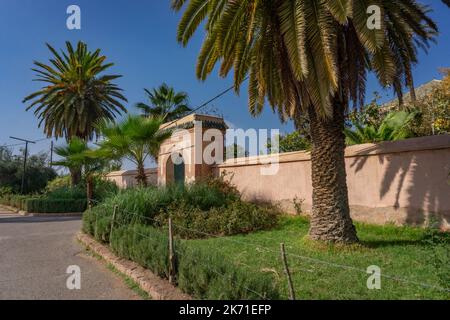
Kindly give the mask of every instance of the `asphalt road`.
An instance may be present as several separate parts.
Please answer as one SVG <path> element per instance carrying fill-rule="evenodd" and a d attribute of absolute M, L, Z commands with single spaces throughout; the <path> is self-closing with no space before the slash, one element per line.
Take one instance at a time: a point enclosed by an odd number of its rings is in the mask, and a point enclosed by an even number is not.
<path fill-rule="evenodd" d="M 139 299 L 138 295 L 133 291 L 129 289 L 121 278 L 109 270 L 104 264 L 93 257 L 78 243 L 75 237 L 81 226 L 81 218 L 65 217 L 51 217 L 47 218 L 35 217 L 22 217 L 4 212 L 0 210 L 0 299 L 40 299 L 86 300 L 111 299 L 118 300 Z M 81 289 L 68 290 L 66 283 L 71 274 L 66 274 L 68 266 L 79 266 L 81 273 Z"/>

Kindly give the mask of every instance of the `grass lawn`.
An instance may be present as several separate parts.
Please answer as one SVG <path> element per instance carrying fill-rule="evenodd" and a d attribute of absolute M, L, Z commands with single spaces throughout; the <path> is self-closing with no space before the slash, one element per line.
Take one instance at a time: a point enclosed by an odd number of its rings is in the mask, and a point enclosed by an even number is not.
<path fill-rule="evenodd" d="M 285 299 L 288 295 L 287 283 L 280 257 L 280 242 L 285 243 L 296 293 L 297 299 L 450 299 L 450 293 L 436 289 L 423 287 L 416 283 L 423 283 L 442 288 L 445 284 L 438 275 L 440 269 L 434 265 L 434 249 L 426 240 L 428 234 L 426 230 L 418 228 L 357 224 L 357 230 L 362 244 L 349 247 L 311 243 L 306 237 L 309 228 L 307 219 L 299 217 L 284 217 L 279 226 L 274 230 L 223 238 L 212 238 L 204 240 L 190 240 L 198 246 L 216 247 L 225 256 L 244 268 L 248 268 L 253 271 L 273 274 L 275 281 L 279 281 Z M 371 265 L 380 266 L 382 275 L 409 280 L 409 283 L 386 277 L 381 277 L 381 290 L 369 290 L 366 285 L 369 275 L 364 271 Z M 450 289 L 450 282 L 445 286 Z"/>

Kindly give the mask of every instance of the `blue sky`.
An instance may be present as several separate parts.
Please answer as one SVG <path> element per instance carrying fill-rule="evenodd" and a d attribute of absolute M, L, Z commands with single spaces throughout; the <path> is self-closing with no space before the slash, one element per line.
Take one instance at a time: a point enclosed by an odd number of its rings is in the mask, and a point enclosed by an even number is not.
<path fill-rule="evenodd" d="M 199 105 L 231 85 L 231 79 L 222 79 L 214 72 L 206 82 L 199 82 L 195 76 L 195 65 L 202 38 L 202 33 L 197 34 L 186 49 L 176 42 L 176 29 L 179 15 L 170 10 L 169 0 L 118 0 L 114 1 L 96 0 L 0 0 L 0 42 L 2 46 L 0 53 L 0 145 L 16 143 L 8 136 L 17 136 L 35 140 L 43 138 L 42 130 L 37 127 L 38 123 L 32 112 L 25 112 L 25 107 L 21 101 L 28 94 L 39 88 L 39 83 L 32 82 L 33 74 L 31 70 L 33 60 L 46 62 L 50 55 L 44 44 L 47 42 L 57 48 L 62 48 L 67 40 L 74 42 L 81 40 L 86 41 L 91 49 L 101 48 L 103 53 L 116 65 L 109 71 L 125 76 L 117 82 L 125 90 L 125 94 L 129 101 L 128 106 L 131 111 L 135 112 L 133 105 L 144 99 L 143 88 L 151 88 L 165 82 L 180 90 L 188 92 L 192 106 Z M 438 67 L 450 66 L 450 10 L 443 5 L 440 0 L 421 1 L 430 4 L 435 11 L 430 15 L 437 21 L 441 32 L 437 45 L 433 45 L 428 55 L 420 53 L 420 63 L 414 71 L 415 81 L 419 85 L 439 76 Z M 247 111 L 247 88 L 243 87 L 240 98 L 232 93 L 213 103 L 213 107 L 237 128 L 276 128 L 285 133 L 293 130 L 292 124 L 281 124 L 277 115 L 267 108 L 259 118 L 252 118 Z M 82 16 L 82 30 L 68 30 L 66 26 L 66 9 L 71 3 L 81 6 Z M 370 76 L 367 93 L 369 101 L 375 90 L 381 92 L 386 99 L 391 95 L 390 91 L 381 91 L 374 78 Z M 31 153 L 49 149 L 50 141 L 43 141 L 31 147 Z"/>

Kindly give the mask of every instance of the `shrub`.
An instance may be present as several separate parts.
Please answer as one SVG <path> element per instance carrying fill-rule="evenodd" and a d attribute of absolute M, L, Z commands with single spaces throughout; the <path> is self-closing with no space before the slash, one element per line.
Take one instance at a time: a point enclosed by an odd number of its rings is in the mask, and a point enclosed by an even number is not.
<path fill-rule="evenodd" d="M 73 187 L 70 182 L 70 176 L 65 176 L 63 177 L 59 177 L 53 180 L 47 184 L 45 195 L 50 198 L 57 199 L 65 199 L 69 198 L 76 199 L 86 199 L 86 186 L 85 182 Z M 114 182 L 106 180 L 99 176 L 95 176 L 94 181 L 93 199 L 99 202 L 118 193 L 118 187 Z"/>
<path fill-rule="evenodd" d="M 168 236 L 154 228 L 149 227 L 137 224 L 134 225 L 118 227 L 112 234 L 111 245 L 112 249 L 120 256 L 134 261 L 161 277 L 168 278 L 168 258 Z"/>
<path fill-rule="evenodd" d="M 236 200 L 225 206 L 216 208 L 212 208 L 207 211 L 203 211 L 199 208 L 190 205 L 185 202 L 170 205 L 169 209 L 157 217 L 160 225 L 165 225 L 170 216 L 175 226 L 174 233 L 184 238 L 192 239 L 209 237 L 207 235 L 221 236 L 225 236 L 248 233 L 254 231 L 268 229 L 276 225 L 278 221 L 279 214 L 279 210 L 272 206 L 265 206 L 247 203 L 240 200 Z"/>
<path fill-rule="evenodd" d="M 36 198 L 34 199 L 28 199 L 24 201 L 23 210 L 34 213 L 72 213 L 85 212 L 87 204 L 85 199 L 69 199 L 59 200 L 44 198 Z"/>
<path fill-rule="evenodd" d="M 52 191 L 45 194 L 45 198 L 52 200 L 56 200 L 77 199 L 86 199 L 86 191 L 80 187 L 62 187 L 55 189 Z"/>
<path fill-rule="evenodd" d="M 206 211 L 215 207 L 224 207 L 238 199 L 238 194 L 233 192 L 227 193 L 223 191 L 225 187 L 220 185 L 216 182 L 200 182 L 188 186 L 178 185 L 171 185 L 166 187 L 156 188 L 155 187 L 130 189 L 119 192 L 117 195 L 107 198 L 99 205 L 91 210 L 109 211 L 112 215 L 113 207 L 118 206 L 117 218 L 123 223 L 129 223 L 138 220 L 142 222 L 157 218 L 161 214 L 167 211 L 172 204 L 188 203 L 193 207 Z"/>
<path fill-rule="evenodd" d="M 257 299 L 279 299 L 279 292 L 272 278 L 266 274 L 257 274 L 237 266 L 219 255 L 215 248 L 197 247 L 192 241 L 175 241 L 175 247 L 178 264 L 177 273 L 178 284 L 181 290 L 199 299 L 232 299 L 236 300 Z M 163 278 L 168 278 L 168 237 L 166 233 L 152 227 L 136 224 L 135 225 L 121 226 L 114 230 L 111 240 L 111 246 L 115 253 L 121 257 L 134 261 Z"/>
<path fill-rule="evenodd" d="M 123 225 L 137 222 L 157 226 L 166 225 L 170 216 L 175 224 L 174 233 L 179 236 L 190 239 L 207 237 L 207 235 L 221 236 L 248 233 L 253 231 L 269 229 L 277 224 L 280 213 L 279 209 L 273 206 L 266 206 L 247 203 L 237 199 L 229 202 L 225 205 L 214 207 L 211 200 L 189 202 L 185 199 L 196 199 L 190 195 L 183 195 L 167 192 L 167 189 L 134 189 L 123 192 L 112 198 L 107 199 L 99 205 L 89 210 L 85 216 L 85 227 L 87 231 L 93 228 L 87 224 L 93 223 L 90 217 L 100 215 L 112 216 L 115 205 L 119 206 L 116 215 L 116 220 L 119 225 Z M 173 189 L 177 192 L 183 192 L 178 189 Z M 195 196 L 199 194 L 196 188 Z"/>
<path fill-rule="evenodd" d="M 430 226 L 426 228 L 426 232 L 423 241 L 425 244 L 429 246 L 430 258 L 430 262 L 435 268 L 436 274 L 442 287 L 446 288 L 450 282 L 450 234 L 442 231 L 432 226 L 436 221 L 430 221 Z M 449 299 L 450 297 L 450 293 L 448 293 Z"/>
<path fill-rule="evenodd" d="M 94 199 L 95 201 L 100 202 L 104 200 L 109 197 L 115 196 L 119 191 L 118 187 L 114 182 L 107 180 L 102 177 L 98 176 L 97 175 L 94 179 L 93 201 Z"/>
<path fill-rule="evenodd" d="M 89 234 L 96 237 L 97 238 L 95 234 L 96 228 L 96 221 L 99 215 L 98 210 L 88 210 L 84 215 L 83 213 L 82 222 L 82 231 L 87 234 Z"/>
<path fill-rule="evenodd" d="M 71 186 L 71 180 L 70 176 L 66 175 L 68 176 L 59 176 L 52 180 L 48 182 L 46 187 L 45 190 L 46 193 L 50 193 L 56 190 L 63 188 L 70 188 Z"/>
<path fill-rule="evenodd" d="M 177 254 L 179 262 L 178 267 L 178 286 L 185 292 L 201 299 L 222 300 L 250 300 L 273 299 L 280 299 L 279 291 L 273 280 L 269 275 L 248 270 L 237 266 L 218 253 L 216 248 L 198 247 L 191 245 L 187 242 L 182 248 L 182 250 L 177 250 Z"/>
<path fill-rule="evenodd" d="M 2 197 L 13 194 L 13 191 L 11 187 L 5 186 L 7 187 L 3 186 L 5 187 L 0 187 L 0 197 Z"/>
<path fill-rule="evenodd" d="M 4 195 L 1 199 L 1 204 L 17 208 L 19 210 L 24 210 L 24 201 L 30 196 L 20 195 L 16 195 L 10 194 L 8 195 Z"/>

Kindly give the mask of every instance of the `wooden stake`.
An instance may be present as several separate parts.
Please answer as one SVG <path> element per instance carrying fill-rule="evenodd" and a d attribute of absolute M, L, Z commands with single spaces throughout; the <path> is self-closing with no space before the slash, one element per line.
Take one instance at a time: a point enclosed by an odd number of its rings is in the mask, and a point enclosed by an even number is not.
<path fill-rule="evenodd" d="M 113 210 L 113 214 L 111 224 L 111 228 L 110 232 L 109 241 L 111 244 L 111 238 L 113 231 L 114 226 L 117 212 L 118 207 L 119 206 L 115 205 Z"/>
<path fill-rule="evenodd" d="M 280 244 L 281 253 L 281 257 L 284 265 L 284 269 L 287 277 L 289 290 L 289 300 L 295 300 L 295 293 L 293 284 L 287 261 L 284 242 Z"/>
<path fill-rule="evenodd" d="M 168 221 L 169 227 L 169 282 L 174 285 L 175 273 L 175 259 L 174 248 L 173 235 L 172 224 L 172 220 L 170 217 Z"/>

